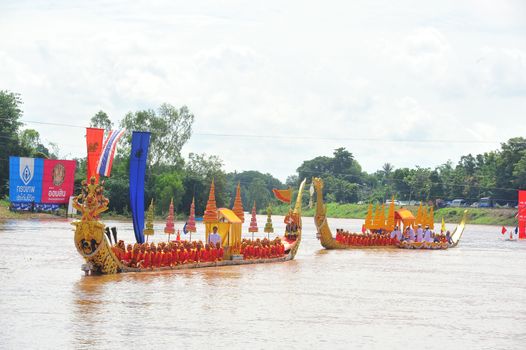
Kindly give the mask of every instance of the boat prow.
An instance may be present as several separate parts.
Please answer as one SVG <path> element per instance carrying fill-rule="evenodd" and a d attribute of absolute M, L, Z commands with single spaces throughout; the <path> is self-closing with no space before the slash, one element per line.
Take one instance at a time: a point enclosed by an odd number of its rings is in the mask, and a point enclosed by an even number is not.
<path fill-rule="evenodd" d="M 334 237 L 327 220 L 326 209 L 323 198 L 323 179 L 314 177 L 312 181 L 316 194 L 316 209 L 314 217 L 315 225 L 317 229 L 317 236 L 319 239 L 322 246 L 326 249 L 375 249 L 396 248 L 396 245 L 382 245 L 362 246 L 358 246 L 343 244 L 337 241 Z"/>
<path fill-rule="evenodd" d="M 450 248 L 456 247 L 460 241 L 461 238 L 465 229 L 467 218 L 467 210 L 464 210 L 463 216 L 461 221 L 459 224 L 455 229 L 451 235 L 451 241 L 449 245 Z"/>

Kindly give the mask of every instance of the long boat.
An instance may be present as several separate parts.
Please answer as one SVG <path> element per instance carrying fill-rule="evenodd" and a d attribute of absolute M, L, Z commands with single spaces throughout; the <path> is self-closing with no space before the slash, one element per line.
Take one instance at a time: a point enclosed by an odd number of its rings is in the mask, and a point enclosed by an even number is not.
<path fill-rule="evenodd" d="M 313 178 L 313 183 L 316 194 L 316 209 L 314 219 L 321 245 L 326 249 L 368 249 L 389 248 L 416 249 L 446 249 L 456 247 L 460 240 L 464 231 L 467 217 L 467 210 L 464 211 L 463 217 L 460 223 L 451 234 L 449 242 L 402 242 L 396 245 L 372 246 L 361 246 L 342 244 L 335 239 L 327 220 L 326 209 L 323 198 L 323 180 L 320 178 Z"/>
<path fill-rule="evenodd" d="M 182 270 L 211 267 L 286 262 L 294 259 L 301 243 L 302 233 L 301 213 L 302 195 L 306 180 L 301 183 L 292 214 L 297 220 L 297 229 L 293 239 L 285 236 L 281 238 L 285 248 L 285 253 L 283 257 L 250 260 L 236 259 L 211 262 L 200 262 L 183 264 L 169 267 L 150 268 L 146 269 L 126 266 L 116 256 L 109 241 L 104 232 L 105 224 L 96 218 L 107 208 L 107 201 L 100 205 L 101 201 L 97 200 L 95 193 L 88 193 L 82 201 L 76 201 L 75 206 L 83 214 L 82 219 L 71 223 L 74 227 L 74 242 L 76 249 L 86 262 L 81 269 L 88 275 L 125 273 L 130 272 L 145 272 L 169 270 Z M 233 247 L 225 247 L 225 257 L 234 255 L 227 251 Z"/>

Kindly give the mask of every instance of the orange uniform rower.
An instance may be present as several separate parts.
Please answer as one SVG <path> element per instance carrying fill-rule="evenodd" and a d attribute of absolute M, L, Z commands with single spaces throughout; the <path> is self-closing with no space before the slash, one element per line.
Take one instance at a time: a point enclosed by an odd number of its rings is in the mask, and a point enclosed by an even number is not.
<path fill-rule="evenodd" d="M 172 254 L 170 250 L 166 247 L 163 250 L 163 252 L 161 266 L 166 267 L 171 267 L 172 265 Z"/>
<path fill-rule="evenodd" d="M 217 260 L 219 261 L 223 261 L 224 251 L 219 242 L 216 243 L 217 255 Z"/>
<path fill-rule="evenodd" d="M 144 253 L 143 254 L 143 260 L 142 267 L 147 269 L 151 267 L 151 253 L 150 246 L 147 244 L 146 244 Z"/>

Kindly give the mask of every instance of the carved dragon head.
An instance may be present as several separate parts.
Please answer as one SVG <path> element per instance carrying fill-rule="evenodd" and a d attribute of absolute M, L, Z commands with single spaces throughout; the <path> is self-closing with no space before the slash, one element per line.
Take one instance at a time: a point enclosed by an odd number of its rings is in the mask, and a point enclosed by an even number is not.
<path fill-rule="evenodd" d="M 322 179 L 317 177 L 313 177 L 312 180 L 312 182 L 316 191 L 319 193 L 323 190 L 323 188 L 324 184 Z"/>

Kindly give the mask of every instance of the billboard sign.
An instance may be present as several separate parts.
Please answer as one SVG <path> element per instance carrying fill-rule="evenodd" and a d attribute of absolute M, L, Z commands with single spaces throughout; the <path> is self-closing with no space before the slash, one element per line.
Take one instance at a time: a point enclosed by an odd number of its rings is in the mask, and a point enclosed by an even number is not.
<path fill-rule="evenodd" d="M 526 190 L 519 190 L 519 194 L 518 213 L 517 215 L 518 219 L 519 235 L 519 239 L 526 239 Z"/>
<path fill-rule="evenodd" d="M 10 186 L 9 194 L 11 202 L 17 203 L 22 202 L 40 202 L 42 189 L 42 177 L 44 164 L 44 160 L 39 158 L 13 157 L 9 157 L 10 170 L 10 174 L 9 178 Z"/>
<path fill-rule="evenodd" d="M 76 162 L 71 160 L 54 160 L 37 158 L 15 157 L 10 157 L 10 176 L 9 178 L 10 186 L 9 194 L 11 203 L 35 203 L 58 204 L 67 203 L 74 190 L 74 179 Z"/>
<path fill-rule="evenodd" d="M 46 159 L 44 162 L 42 184 L 42 192 L 41 203 L 69 203 L 69 197 L 73 195 L 75 170 L 76 166 L 76 162 L 72 160 L 54 160 Z"/>

